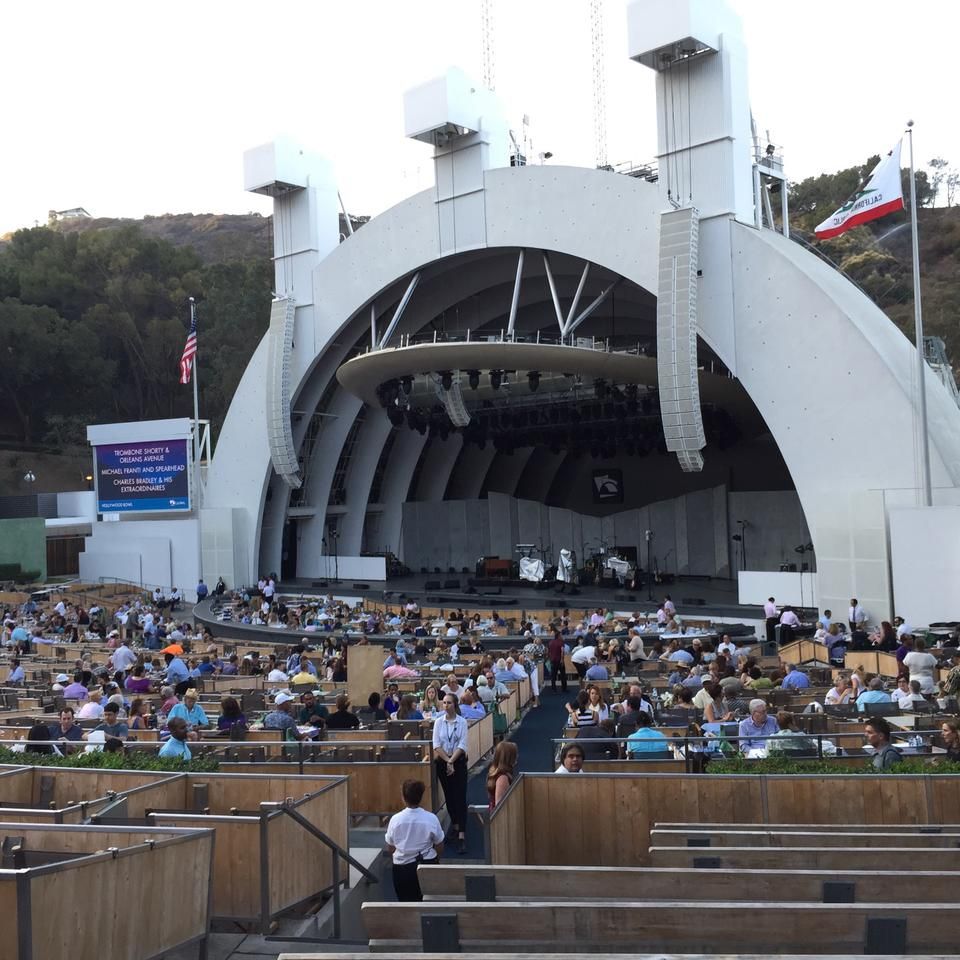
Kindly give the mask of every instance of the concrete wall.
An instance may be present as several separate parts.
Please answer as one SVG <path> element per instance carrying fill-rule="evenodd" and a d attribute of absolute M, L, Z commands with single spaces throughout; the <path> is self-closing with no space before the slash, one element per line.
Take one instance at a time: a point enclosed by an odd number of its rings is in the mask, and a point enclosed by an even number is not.
<path fill-rule="evenodd" d="M 41 517 L 0 520 L 0 563 L 18 563 L 23 571 L 40 571 L 39 581 L 45 581 L 47 576 L 45 520 Z"/>
<path fill-rule="evenodd" d="M 404 504 L 404 562 L 414 570 L 473 571 L 478 558 L 484 555 L 516 558 L 516 543 L 533 543 L 538 550 L 542 546 L 552 564 L 563 546 L 574 549 L 580 563 L 599 549 L 602 541 L 610 548 L 616 545 L 637 547 L 641 566 L 647 566 L 645 531 L 652 530 L 651 557 L 662 570 L 676 573 L 728 577 L 734 552 L 730 519 L 748 519 L 748 564 L 754 570 L 777 570 L 785 559 L 795 558 L 792 549 L 808 535 L 797 495 L 792 490 L 730 495 L 722 485 L 600 518 L 491 492 L 487 500 L 444 501 L 437 503 L 411 502 Z"/>
<path fill-rule="evenodd" d="M 178 585 L 185 598 L 194 598 L 196 585 L 200 576 L 200 525 L 197 519 L 186 518 L 178 520 L 100 522 L 94 525 L 92 535 L 86 539 L 84 552 L 80 554 L 80 579 L 96 582 L 99 577 L 114 577 L 142 585 L 146 588 L 161 587 L 165 592 Z M 211 571 L 214 582 L 219 571 Z"/>

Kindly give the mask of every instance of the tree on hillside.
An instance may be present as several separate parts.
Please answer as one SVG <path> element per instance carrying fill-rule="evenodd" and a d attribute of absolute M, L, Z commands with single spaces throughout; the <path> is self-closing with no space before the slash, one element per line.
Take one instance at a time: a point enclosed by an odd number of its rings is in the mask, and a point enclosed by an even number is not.
<path fill-rule="evenodd" d="M 145 237 L 135 224 L 114 229 L 65 233 L 45 228 L 18 231 L 0 253 L 0 296 L 4 301 L 3 342 L 15 349 L 21 369 L 4 384 L 22 441 L 84 444 L 83 422 L 162 418 L 192 414 L 192 390 L 179 384 L 178 364 L 189 322 L 189 296 L 197 298 L 201 314 L 198 358 L 201 412 L 219 426 L 241 375 L 268 323 L 272 269 L 268 259 L 203 266 L 192 249 Z M 40 371 L 46 372 L 40 384 L 31 379 Z"/>

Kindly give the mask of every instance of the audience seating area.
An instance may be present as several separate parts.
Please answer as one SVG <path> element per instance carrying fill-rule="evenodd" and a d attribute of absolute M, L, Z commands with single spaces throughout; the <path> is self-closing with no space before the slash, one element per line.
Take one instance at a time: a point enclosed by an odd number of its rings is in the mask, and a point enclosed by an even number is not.
<path fill-rule="evenodd" d="M 953 887 L 960 875 L 957 835 L 946 827 L 933 834 L 914 824 L 894 825 L 884 834 L 868 825 L 845 824 L 845 831 L 773 825 L 763 831 L 734 830 L 739 847 L 729 845 L 728 825 L 674 824 L 653 824 L 648 867 L 422 865 L 418 871 L 425 900 L 420 903 L 366 903 L 362 911 L 372 951 L 456 951 L 566 953 L 589 948 L 589 952 L 738 953 L 898 954 L 951 952 Z M 797 837 L 808 846 L 783 851 Z"/>

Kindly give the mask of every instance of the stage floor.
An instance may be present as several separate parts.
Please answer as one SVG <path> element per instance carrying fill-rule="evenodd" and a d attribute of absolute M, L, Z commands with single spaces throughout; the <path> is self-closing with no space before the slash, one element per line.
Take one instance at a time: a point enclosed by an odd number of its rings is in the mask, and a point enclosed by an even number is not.
<path fill-rule="evenodd" d="M 703 616 L 757 620 L 763 618 L 762 607 L 737 603 L 737 581 L 712 578 L 681 578 L 670 584 L 656 584 L 651 592 L 646 588 L 633 591 L 616 586 L 580 585 L 574 595 L 568 585 L 565 595 L 558 593 L 555 587 L 543 589 L 508 581 L 501 585 L 499 594 L 488 593 L 496 587 L 477 587 L 475 593 L 466 593 L 469 576 L 427 574 L 393 578 L 389 580 L 365 582 L 362 587 L 351 580 L 331 581 L 299 579 L 282 581 L 277 590 L 286 596 L 302 594 L 347 596 L 397 603 L 413 598 L 422 604 L 470 608 L 516 610 L 569 606 L 573 609 L 600 607 L 629 611 L 655 612 L 666 593 L 670 595 L 680 615 L 690 617 Z M 460 583 L 459 589 L 442 587 L 447 581 Z M 441 588 L 426 585 L 441 583 Z"/>

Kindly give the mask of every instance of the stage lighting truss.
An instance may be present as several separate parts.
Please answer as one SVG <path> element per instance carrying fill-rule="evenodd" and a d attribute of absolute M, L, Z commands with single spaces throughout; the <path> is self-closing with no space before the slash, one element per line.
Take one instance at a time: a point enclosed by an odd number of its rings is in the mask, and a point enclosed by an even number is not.
<path fill-rule="evenodd" d="M 429 377 L 433 383 L 437 397 L 447 414 L 454 427 L 465 427 L 471 422 L 471 417 L 464 403 L 461 388 L 461 379 L 460 370 L 429 373 Z"/>

